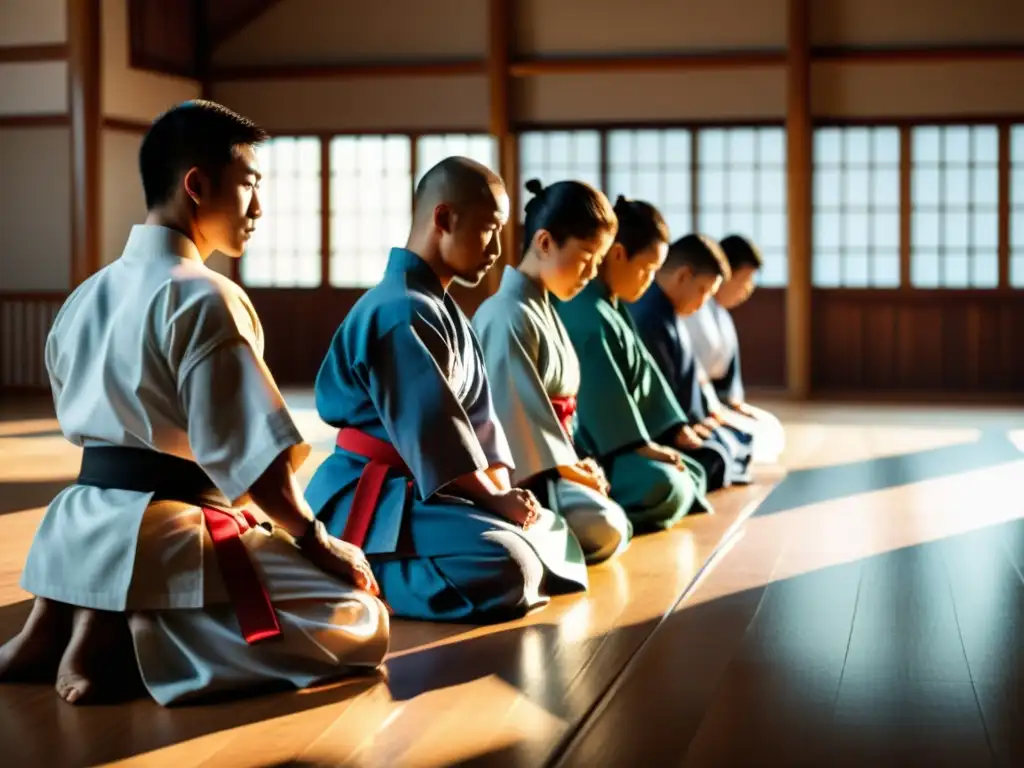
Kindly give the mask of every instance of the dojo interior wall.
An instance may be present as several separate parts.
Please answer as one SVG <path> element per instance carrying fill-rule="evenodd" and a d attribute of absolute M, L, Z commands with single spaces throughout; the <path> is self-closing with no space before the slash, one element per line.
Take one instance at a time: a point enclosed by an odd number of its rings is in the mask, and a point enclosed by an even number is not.
<path fill-rule="evenodd" d="M 73 285 L 73 168 L 68 21 L 70 0 L 5 0 L 0 5 L 0 177 L 4 183 L 0 187 L 0 389 L 36 389 L 47 384 L 42 363 L 42 347 L 49 324 Z M 139 146 L 146 127 L 160 112 L 174 104 L 201 95 L 198 80 L 147 71 L 132 66 L 129 50 L 129 0 L 99 0 L 99 70 L 100 116 L 98 134 L 90 139 L 98 143 L 95 186 L 97 190 L 95 268 L 117 259 L 132 225 L 144 221 L 145 209 L 137 167 Z M 227 272 L 226 260 L 218 259 L 212 264 Z"/>
<path fill-rule="evenodd" d="M 441 0 L 428 4 L 404 0 L 367 4 L 344 0 L 233 1 L 222 5 L 267 7 L 259 16 L 213 48 L 205 90 L 197 79 L 139 69 L 129 56 L 129 0 L 98 0 L 103 14 L 97 265 L 116 258 L 131 225 L 143 217 L 136 153 L 146 124 L 163 108 L 203 92 L 256 119 L 278 135 L 488 132 L 492 98 L 486 65 L 489 43 L 488 3 L 481 0 Z M 783 125 L 787 115 L 787 0 L 630 0 L 513 0 L 509 118 L 514 131 L 580 127 L 636 127 Z M 1011 0 L 810 0 L 811 112 L 816 124 L 903 124 L 921 122 L 1024 121 L 1024 58 L 949 53 L 956 46 L 1004 46 L 1024 43 L 1024 4 Z M 31 169 L 21 186 L 5 185 L 0 213 L 0 320 L 5 341 L 0 356 L 0 387 L 40 384 L 38 363 L 11 366 L 37 347 L 50 313 L 71 288 L 71 129 L 68 105 L 66 0 L 8 0 L 0 6 L 0 168 L 3 179 Z M 1024 326 L 1018 291 L 812 290 L 811 358 L 814 390 L 894 391 L 902 389 L 975 392 L 1024 384 L 1024 347 L 1016 329 Z M 308 385 L 332 332 L 361 291 L 345 288 L 310 290 L 252 288 L 251 293 L 265 322 L 268 363 L 282 382 Z M 738 314 L 748 378 L 755 385 L 777 387 L 785 384 L 786 288 L 762 288 Z M 684 52 L 737 57 L 729 66 L 616 67 L 608 59 Z M 867 57 L 833 54 L 878 47 L 906 51 L 946 50 L 943 55 Z M 21 61 L 14 46 L 55 47 L 50 59 Z M 563 72 L 544 63 L 568 57 L 583 63 Z M 162 38 L 186 42 L 187 31 L 161 27 Z M 469 292 L 463 295 L 472 307 L 481 294 Z M 213 265 L 230 273 L 228 262 Z"/>
<path fill-rule="evenodd" d="M 71 137 L 68 122 L 68 66 L 64 56 L 67 40 L 67 17 L 63 0 L 10 0 L 0 5 L 0 201 L 0 309 L 0 385 L 31 384 L 42 354 L 37 343 L 52 319 L 53 307 L 46 303 L 32 303 L 12 294 L 65 292 L 69 284 L 71 229 Z M 31 371 L 21 370 L 25 360 L 33 367 Z"/>
<path fill-rule="evenodd" d="M 469 0 L 424 4 L 409 0 L 358 6 L 326 0 L 281 0 L 213 52 L 214 71 L 234 71 L 211 87 L 215 98 L 258 119 L 279 133 L 336 133 L 487 131 L 489 124 L 487 72 L 440 74 L 442 67 L 486 59 L 488 39 L 487 3 Z M 590 60 L 567 73 L 513 66 L 509 115 L 514 128 L 784 124 L 787 107 L 785 56 L 725 67 L 620 70 L 602 64 L 610 58 L 681 51 L 738 56 L 786 51 L 787 0 L 666 1 L 662 0 L 516 0 L 510 60 L 529 63 L 571 58 Z M 915 51 L 1024 43 L 1024 5 L 1012 0 L 814 0 L 810 3 L 811 111 L 815 124 L 894 124 L 1013 119 L 1024 114 L 1024 59 L 980 56 L 835 57 L 832 52 L 880 48 Z M 813 390 L 859 392 L 1012 390 L 1024 382 L 1024 352 L 1014 329 L 1024 324 L 1017 293 L 1002 291 L 836 290 L 812 289 L 811 370 Z M 269 360 L 280 375 L 298 380 L 313 373 L 331 331 L 360 292 L 346 289 L 325 290 L 318 295 L 281 289 L 251 291 L 267 319 Z M 762 288 L 738 313 L 747 378 L 755 385 L 779 388 L 785 384 L 786 288 Z M 380 64 L 421 63 L 421 74 L 386 74 Z M 304 335 L 312 357 L 288 338 L 298 328 Z M 288 69 L 322 67 L 298 77 Z M 341 74 L 331 75 L 331 67 L 347 66 Z M 479 294 L 467 297 L 472 308 Z"/>

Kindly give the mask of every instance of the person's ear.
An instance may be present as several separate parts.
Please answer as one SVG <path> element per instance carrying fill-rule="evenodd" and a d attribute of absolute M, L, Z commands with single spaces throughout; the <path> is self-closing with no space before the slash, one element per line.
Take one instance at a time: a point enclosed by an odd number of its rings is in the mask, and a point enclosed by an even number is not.
<path fill-rule="evenodd" d="M 455 213 L 448 204 L 443 203 L 438 205 L 434 209 L 433 219 L 435 227 L 442 231 L 451 234 L 455 223 Z"/>
<path fill-rule="evenodd" d="M 605 258 L 605 261 L 626 261 L 628 258 L 626 251 L 622 243 L 616 242 L 615 241 L 609 250 Z"/>
<path fill-rule="evenodd" d="M 549 232 L 544 229 L 539 229 L 535 234 L 533 240 L 533 247 L 541 256 L 547 256 L 552 244 L 552 238 Z"/>
<path fill-rule="evenodd" d="M 198 206 L 201 200 L 206 197 L 207 191 L 207 181 L 205 176 L 199 168 L 193 167 L 188 170 L 183 179 L 183 185 L 187 194 L 194 204 Z"/>

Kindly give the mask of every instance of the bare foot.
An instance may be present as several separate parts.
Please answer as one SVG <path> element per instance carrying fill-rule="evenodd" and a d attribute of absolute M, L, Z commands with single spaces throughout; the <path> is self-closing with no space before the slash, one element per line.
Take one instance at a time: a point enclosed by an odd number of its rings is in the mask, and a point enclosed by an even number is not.
<path fill-rule="evenodd" d="M 20 681 L 53 680 L 63 651 L 70 637 L 73 608 L 69 605 L 37 597 L 27 621 L 19 634 L 0 647 L 0 681 Z"/>
<path fill-rule="evenodd" d="M 56 678 L 56 690 L 59 696 L 69 704 L 83 704 L 97 698 L 96 675 L 98 669 L 102 664 L 103 674 L 112 682 L 108 687 L 108 693 L 119 687 L 116 681 L 118 677 L 131 676 L 131 671 L 125 667 L 136 667 L 134 654 L 125 614 L 76 608 L 74 614 L 71 639 L 60 661 Z"/>

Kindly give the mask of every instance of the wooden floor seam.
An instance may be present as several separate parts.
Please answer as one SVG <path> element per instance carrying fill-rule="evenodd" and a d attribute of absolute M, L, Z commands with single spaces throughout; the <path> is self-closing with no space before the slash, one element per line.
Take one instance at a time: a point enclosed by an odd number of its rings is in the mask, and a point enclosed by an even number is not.
<path fill-rule="evenodd" d="M 749 502 L 724 534 L 722 538 L 678 596 L 664 611 L 657 622 L 635 651 L 604 688 L 584 714 L 575 727 L 568 731 L 552 751 L 544 766 L 555 768 L 572 748 L 581 733 L 585 731 L 590 722 L 614 696 L 616 691 L 656 634 L 668 619 L 695 589 L 703 579 L 729 550 L 741 534 L 745 524 L 768 495 L 768 494 Z"/>

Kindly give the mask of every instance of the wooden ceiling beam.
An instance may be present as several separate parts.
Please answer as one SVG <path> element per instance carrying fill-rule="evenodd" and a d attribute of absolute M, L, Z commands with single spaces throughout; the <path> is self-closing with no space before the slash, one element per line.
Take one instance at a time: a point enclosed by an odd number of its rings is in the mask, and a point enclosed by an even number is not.
<path fill-rule="evenodd" d="M 633 56 L 530 58 L 508 61 L 508 75 L 514 79 L 548 75 L 718 70 L 786 66 L 787 50 L 733 51 Z M 327 64 L 264 65 L 212 69 L 210 75 L 216 81 L 329 79 L 337 78 L 485 75 L 491 71 L 491 61 L 481 60 L 372 62 L 351 62 Z M 859 49 L 834 47 L 810 49 L 810 63 L 869 64 L 961 63 L 965 62 L 1024 61 L 1024 47 L 973 47 Z"/>

